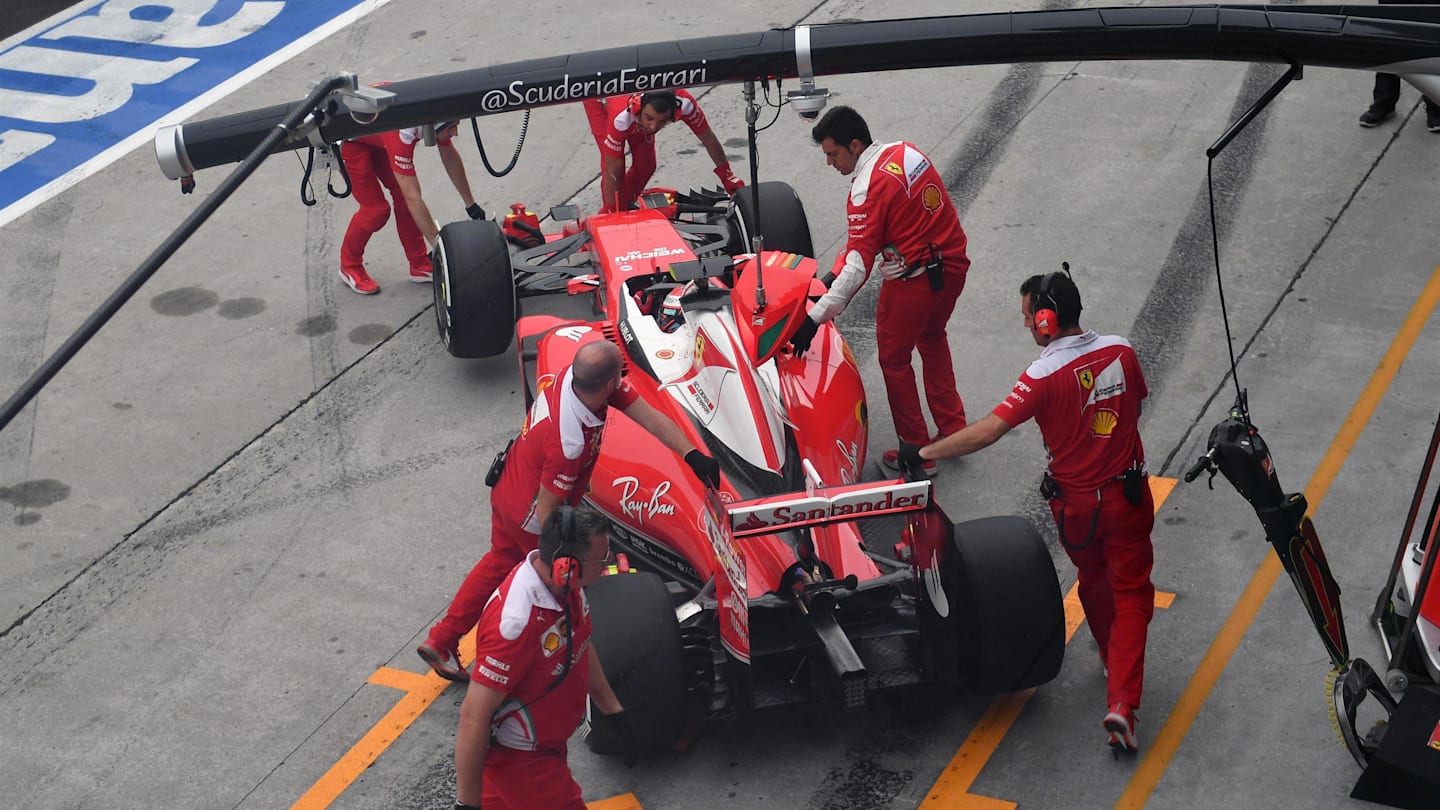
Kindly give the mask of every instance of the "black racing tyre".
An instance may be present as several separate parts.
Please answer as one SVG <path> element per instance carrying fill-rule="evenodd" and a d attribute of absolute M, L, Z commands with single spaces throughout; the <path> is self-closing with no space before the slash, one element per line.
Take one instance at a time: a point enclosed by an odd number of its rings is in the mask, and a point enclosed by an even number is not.
<path fill-rule="evenodd" d="M 440 231 L 440 260 L 435 268 L 433 282 L 437 327 L 442 341 L 451 355 L 461 358 L 482 358 L 500 355 L 508 350 L 515 330 L 517 314 L 515 289 L 508 245 L 499 225 L 491 220 L 467 220 L 447 224 Z"/>
<path fill-rule="evenodd" d="M 1007 692 L 1036 686 L 1052 680 L 1060 670 L 1065 648 L 1065 616 L 1055 567 L 1043 539 L 1029 521 L 1019 516 L 999 516 L 956 523 L 954 529 L 959 585 L 956 625 L 959 661 L 966 687 L 977 692 Z"/>
<path fill-rule="evenodd" d="M 626 716 L 639 733 L 644 751 L 653 752 L 670 748 L 680 736 L 686 712 L 687 693 L 679 629 L 671 599 L 662 579 L 656 574 L 645 572 L 604 576 L 586 589 L 593 624 L 592 641 L 607 679 L 625 710 Z M 623 752 L 619 735 L 593 703 L 589 707 L 589 726 L 584 738 L 590 750 L 600 754 L 617 754 Z"/>
<path fill-rule="evenodd" d="M 809 257 L 815 256 L 811 234 L 803 204 L 789 183 L 770 181 L 736 190 L 733 198 L 735 203 L 736 241 L 731 247 L 733 253 L 748 253 L 752 251 L 751 238 L 758 230 L 764 235 L 764 249 L 790 252 Z"/>

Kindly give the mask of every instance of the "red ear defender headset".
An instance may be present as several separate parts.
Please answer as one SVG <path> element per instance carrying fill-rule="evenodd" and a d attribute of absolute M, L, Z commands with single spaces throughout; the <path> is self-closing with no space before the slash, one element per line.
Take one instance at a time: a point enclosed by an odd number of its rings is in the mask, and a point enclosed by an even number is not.
<path fill-rule="evenodd" d="M 569 588 L 572 580 L 580 572 L 580 562 L 574 555 L 575 542 L 574 511 L 568 504 L 557 507 L 561 510 L 562 528 L 560 542 L 552 559 L 551 575 L 554 582 L 564 588 Z"/>
<path fill-rule="evenodd" d="M 673 91 L 667 90 L 651 91 L 642 94 L 635 94 L 630 97 L 628 104 L 628 111 L 638 119 L 642 108 L 647 104 L 659 98 L 668 98 L 673 105 L 668 119 L 672 122 L 678 119 L 680 108 L 678 98 Z"/>
<path fill-rule="evenodd" d="M 1060 329 L 1058 313 L 1058 307 L 1049 289 L 1053 279 L 1060 273 L 1049 273 L 1042 277 L 1038 290 L 1032 297 L 1032 317 L 1036 332 L 1047 339 L 1053 339 L 1059 335 Z"/>

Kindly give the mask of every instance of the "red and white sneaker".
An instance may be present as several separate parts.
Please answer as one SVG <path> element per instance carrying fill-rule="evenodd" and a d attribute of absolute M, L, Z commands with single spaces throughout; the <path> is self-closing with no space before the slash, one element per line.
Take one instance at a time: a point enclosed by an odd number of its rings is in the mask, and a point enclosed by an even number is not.
<path fill-rule="evenodd" d="M 339 272 L 342 279 L 354 292 L 364 295 L 372 295 L 379 292 L 379 286 L 368 274 L 363 268 L 349 269 L 342 267 Z"/>
<path fill-rule="evenodd" d="M 468 673 L 458 660 L 457 649 L 443 649 L 429 639 L 417 647 L 417 654 L 441 677 L 454 682 L 468 682 L 470 678 Z"/>
<path fill-rule="evenodd" d="M 433 269 L 428 266 L 423 268 L 410 268 L 409 280 L 413 283 L 422 284 L 432 283 L 433 278 Z"/>
<path fill-rule="evenodd" d="M 898 449 L 892 449 L 884 452 L 881 460 L 883 465 L 890 470 L 896 472 L 902 472 L 901 465 L 899 460 Z M 923 474 L 928 477 L 935 477 L 938 473 L 938 465 L 936 461 L 932 460 L 922 460 L 921 469 Z"/>
<path fill-rule="evenodd" d="M 1124 703 L 1116 703 L 1104 718 L 1103 724 L 1109 736 L 1108 743 L 1114 752 L 1132 754 L 1138 752 L 1138 743 L 1135 731 L 1138 721 L 1133 708 Z"/>

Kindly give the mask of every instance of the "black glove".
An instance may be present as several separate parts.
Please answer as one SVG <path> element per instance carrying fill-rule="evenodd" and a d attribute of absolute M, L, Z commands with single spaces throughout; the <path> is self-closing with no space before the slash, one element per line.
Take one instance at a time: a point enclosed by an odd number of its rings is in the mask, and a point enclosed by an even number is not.
<path fill-rule="evenodd" d="M 918 477 L 923 477 L 922 465 L 924 461 L 920 454 L 921 445 L 901 442 L 898 449 L 898 460 L 901 467 L 907 474 Z"/>
<path fill-rule="evenodd" d="M 638 763 L 641 753 L 641 742 L 639 732 L 629 720 L 624 710 L 605 716 L 621 737 L 623 761 L 627 768 L 632 767 Z"/>
<path fill-rule="evenodd" d="M 480 220 L 485 218 L 486 214 L 483 208 L 477 203 L 473 203 L 466 208 L 467 215 L 473 220 Z"/>
<path fill-rule="evenodd" d="M 804 322 L 792 337 L 790 341 L 793 352 L 797 355 L 804 354 L 809 348 L 813 339 L 819 329 L 819 324 L 807 315 Z"/>
<path fill-rule="evenodd" d="M 691 467 L 698 479 L 712 489 L 718 490 L 720 486 L 720 465 L 715 460 L 698 449 L 693 449 L 684 455 L 685 462 Z"/>

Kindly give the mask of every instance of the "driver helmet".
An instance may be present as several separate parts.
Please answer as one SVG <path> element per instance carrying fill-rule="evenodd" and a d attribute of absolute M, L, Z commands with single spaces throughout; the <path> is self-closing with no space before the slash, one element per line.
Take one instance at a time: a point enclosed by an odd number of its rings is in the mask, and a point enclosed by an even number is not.
<path fill-rule="evenodd" d="M 681 286 L 673 288 L 666 296 L 656 316 L 658 324 L 662 331 L 669 333 L 674 332 L 685 321 L 681 304 L 681 299 L 695 289 L 695 285 L 693 281 Z"/>

